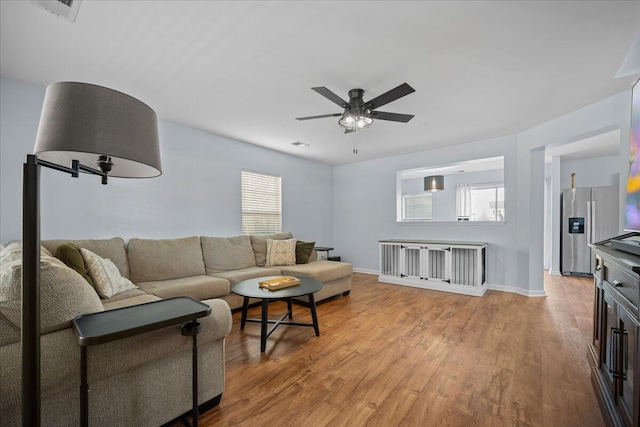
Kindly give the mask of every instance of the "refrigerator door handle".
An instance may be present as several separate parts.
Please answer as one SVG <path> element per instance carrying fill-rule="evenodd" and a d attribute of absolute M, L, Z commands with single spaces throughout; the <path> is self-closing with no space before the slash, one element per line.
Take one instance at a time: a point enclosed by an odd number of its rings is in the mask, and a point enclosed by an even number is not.
<path fill-rule="evenodd" d="M 594 199 L 591 203 L 592 206 L 590 211 L 592 228 L 591 233 L 591 235 L 589 241 L 591 243 L 597 243 L 592 240 L 595 240 L 596 230 L 596 226 L 597 222 L 596 217 L 596 202 Z"/>
<path fill-rule="evenodd" d="M 592 229 L 592 223 L 593 225 L 592 216 L 591 201 L 587 201 L 586 222 L 585 226 L 586 230 L 586 237 L 587 243 L 591 243 Z"/>

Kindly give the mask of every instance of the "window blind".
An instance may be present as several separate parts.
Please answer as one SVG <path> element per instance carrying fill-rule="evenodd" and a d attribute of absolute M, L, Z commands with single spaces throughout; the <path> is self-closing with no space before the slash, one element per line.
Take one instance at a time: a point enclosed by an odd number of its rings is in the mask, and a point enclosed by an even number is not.
<path fill-rule="evenodd" d="M 403 195 L 403 220 L 432 220 L 432 197 L 431 193 L 423 193 L 421 194 L 415 194 Z"/>
<path fill-rule="evenodd" d="M 281 188 L 281 177 L 277 176 L 246 171 L 241 171 L 242 203 L 242 234 L 268 234 L 277 233 L 282 231 Z"/>

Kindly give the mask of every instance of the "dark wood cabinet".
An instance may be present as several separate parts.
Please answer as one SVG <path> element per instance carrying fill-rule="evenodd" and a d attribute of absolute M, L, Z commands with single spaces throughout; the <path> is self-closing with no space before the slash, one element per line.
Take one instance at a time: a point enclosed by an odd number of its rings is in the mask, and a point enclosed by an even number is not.
<path fill-rule="evenodd" d="M 593 337 L 589 347 L 592 370 L 592 381 L 607 423 L 612 426 L 640 427 L 640 391 L 638 387 L 640 379 L 640 352 L 639 344 L 640 324 L 638 316 L 638 305 L 640 282 L 640 257 L 612 249 L 608 243 L 592 245 L 596 260 L 594 279 L 594 318 Z"/>

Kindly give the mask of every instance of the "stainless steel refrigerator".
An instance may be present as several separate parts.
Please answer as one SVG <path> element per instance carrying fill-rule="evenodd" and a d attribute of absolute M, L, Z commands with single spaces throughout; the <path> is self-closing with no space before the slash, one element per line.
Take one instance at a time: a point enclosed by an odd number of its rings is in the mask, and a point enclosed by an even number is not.
<path fill-rule="evenodd" d="M 562 194 L 561 257 L 561 270 L 563 275 L 593 275 L 595 259 L 588 244 L 597 242 L 619 235 L 619 194 L 617 186 L 605 187 L 577 188 L 564 190 Z"/>

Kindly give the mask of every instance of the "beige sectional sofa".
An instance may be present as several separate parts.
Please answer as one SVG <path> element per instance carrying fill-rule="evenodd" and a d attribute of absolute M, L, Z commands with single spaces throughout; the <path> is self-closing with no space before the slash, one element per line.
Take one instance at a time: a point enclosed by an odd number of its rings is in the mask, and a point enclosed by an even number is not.
<path fill-rule="evenodd" d="M 42 425 L 76 425 L 79 421 L 80 351 L 69 323 L 76 315 L 139 304 L 177 296 L 189 296 L 204 301 L 212 307 L 212 315 L 201 319 L 201 331 L 198 337 L 199 359 L 199 397 L 201 406 L 208 408 L 218 403 L 224 389 L 224 339 L 231 329 L 232 320 L 230 309 L 241 308 L 242 298 L 231 292 L 231 285 L 245 279 L 271 275 L 291 275 L 313 277 L 323 282 L 324 288 L 314 296 L 317 301 L 338 295 L 348 295 L 351 287 L 352 268 L 351 264 L 313 259 L 310 263 L 287 266 L 265 266 L 266 240 L 292 238 L 290 232 L 269 236 L 242 236 L 227 238 L 196 236 L 177 239 L 130 239 L 128 244 L 120 238 L 97 240 L 51 240 L 42 242 L 42 247 L 54 254 L 59 245 L 70 242 L 114 262 L 123 277 L 129 278 L 138 288 L 125 291 L 106 299 L 100 299 L 94 289 L 78 274 L 53 258 L 42 256 L 42 322 L 48 324 L 42 328 Z M 190 382 L 191 338 L 181 336 L 179 327 L 173 327 L 89 348 L 90 425 L 117 425 L 156 426 L 167 422 L 189 411 L 191 403 Z M 1 426 L 20 425 L 20 354 L 19 303 L 15 290 L 7 290 L 4 281 L 0 285 L 0 418 Z"/>

